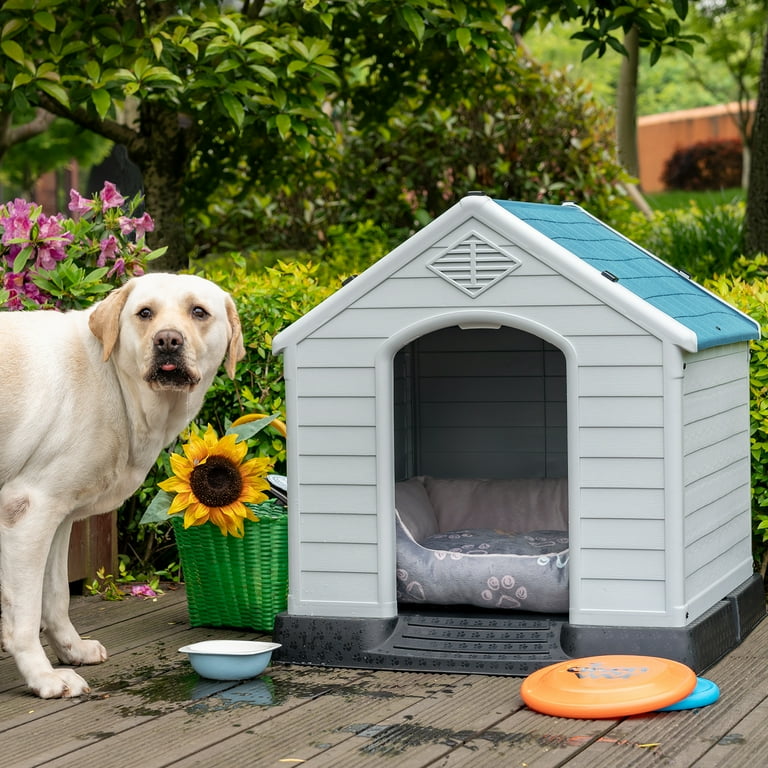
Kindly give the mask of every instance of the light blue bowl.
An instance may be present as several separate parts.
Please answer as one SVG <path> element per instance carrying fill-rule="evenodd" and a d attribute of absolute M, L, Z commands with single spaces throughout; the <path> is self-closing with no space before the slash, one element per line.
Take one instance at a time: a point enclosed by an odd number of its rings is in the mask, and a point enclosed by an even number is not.
<path fill-rule="evenodd" d="M 237 640 L 208 640 L 181 647 L 179 652 L 188 654 L 193 669 L 202 677 L 217 680 L 244 680 L 261 674 L 270 662 L 273 651 L 280 647 L 280 644 L 268 642 Z"/>

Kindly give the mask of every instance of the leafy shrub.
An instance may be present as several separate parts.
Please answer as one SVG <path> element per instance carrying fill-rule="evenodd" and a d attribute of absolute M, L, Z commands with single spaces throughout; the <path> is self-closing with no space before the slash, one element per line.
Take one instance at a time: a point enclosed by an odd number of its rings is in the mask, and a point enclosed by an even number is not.
<path fill-rule="evenodd" d="M 755 558 L 764 577 L 768 566 L 768 340 L 765 336 L 768 331 L 768 257 L 761 256 L 756 259 L 740 258 L 732 275 L 720 275 L 706 282 L 707 287 L 760 323 L 764 335 L 762 339 L 751 342 L 750 375 L 750 430 L 751 452 L 753 543 Z"/>
<path fill-rule="evenodd" d="M 716 274 L 728 272 L 740 256 L 743 234 L 745 207 L 743 201 L 716 206 L 704 210 L 692 201 L 689 208 L 655 212 L 650 220 L 639 214 L 634 214 L 622 232 L 640 245 L 678 269 L 685 271 L 697 280 L 702 281 Z"/>
<path fill-rule="evenodd" d="M 689 147 L 676 150 L 666 162 L 662 177 L 663 184 L 669 189 L 694 190 L 714 190 L 741 186 L 743 159 L 741 141 L 733 140 L 711 140 L 699 142 Z"/>

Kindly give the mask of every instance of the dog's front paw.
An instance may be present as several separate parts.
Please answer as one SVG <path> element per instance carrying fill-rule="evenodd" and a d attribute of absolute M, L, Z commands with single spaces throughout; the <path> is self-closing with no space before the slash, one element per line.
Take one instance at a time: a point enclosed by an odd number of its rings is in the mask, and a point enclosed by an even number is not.
<path fill-rule="evenodd" d="M 62 663 L 76 665 L 85 665 L 98 664 L 107 660 L 108 656 L 107 651 L 101 643 L 95 640 L 86 640 L 79 638 L 70 645 L 56 648 L 58 657 Z"/>
<path fill-rule="evenodd" d="M 34 679 L 27 681 L 28 686 L 37 695 L 42 698 L 68 698 L 80 696 L 90 692 L 90 688 L 87 682 L 79 675 L 71 669 L 56 669 L 38 676 Z"/>

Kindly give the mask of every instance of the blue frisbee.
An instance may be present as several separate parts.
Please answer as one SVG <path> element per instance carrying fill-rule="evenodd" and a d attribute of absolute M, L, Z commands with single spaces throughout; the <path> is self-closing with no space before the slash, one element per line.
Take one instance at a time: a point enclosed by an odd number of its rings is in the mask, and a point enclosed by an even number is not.
<path fill-rule="evenodd" d="M 689 695 L 677 702 L 657 710 L 661 712 L 685 710 L 703 707 L 712 704 L 719 698 L 720 692 L 719 687 L 713 682 L 704 678 L 698 677 L 694 690 Z"/>

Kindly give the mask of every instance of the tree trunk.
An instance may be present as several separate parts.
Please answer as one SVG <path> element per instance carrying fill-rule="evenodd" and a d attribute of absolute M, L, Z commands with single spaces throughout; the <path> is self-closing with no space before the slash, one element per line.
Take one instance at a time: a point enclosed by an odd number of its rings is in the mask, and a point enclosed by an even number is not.
<path fill-rule="evenodd" d="M 764 47 L 752 135 L 750 164 L 745 223 L 745 250 L 748 255 L 760 253 L 768 254 L 768 30 L 767 32 Z"/>
<path fill-rule="evenodd" d="M 166 271 L 175 272 L 189 267 L 189 253 L 185 236 L 185 222 L 182 191 L 187 160 L 189 135 L 181 123 L 177 114 L 150 104 L 141 107 L 141 135 L 127 147 L 132 160 L 141 168 L 144 189 L 145 207 L 155 222 L 155 229 L 148 237 L 148 244 L 154 249 L 167 245 L 166 255 L 148 265 L 152 271 Z"/>
<path fill-rule="evenodd" d="M 619 162 L 631 176 L 639 178 L 639 166 L 637 136 L 637 95 L 639 52 L 638 29 L 633 26 L 626 34 L 623 43 L 629 54 L 621 59 L 620 74 L 617 89 L 617 145 Z"/>

